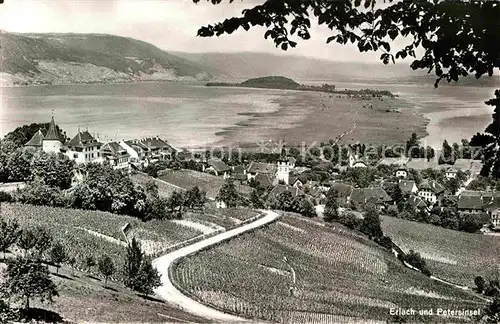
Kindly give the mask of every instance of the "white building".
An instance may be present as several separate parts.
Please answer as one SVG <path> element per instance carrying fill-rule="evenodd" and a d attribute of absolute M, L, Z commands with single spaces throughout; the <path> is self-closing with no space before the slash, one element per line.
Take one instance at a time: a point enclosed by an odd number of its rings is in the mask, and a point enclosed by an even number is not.
<path fill-rule="evenodd" d="M 42 143 L 42 148 L 44 152 L 49 153 L 59 153 L 63 147 L 65 139 L 63 135 L 59 132 L 56 126 L 53 116 L 52 116 L 48 131 L 43 138 Z"/>
<path fill-rule="evenodd" d="M 290 164 L 288 159 L 285 158 L 283 159 L 278 160 L 278 164 L 277 171 L 276 175 L 278 182 L 282 182 L 287 185 L 289 184 L 289 183 Z"/>
<path fill-rule="evenodd" d="M 451 166 L 445 169 L 445 175 L 447 179 L 449 179 L 456 178 L 457 174 L 457 170 Z"/>
<path fill-rule="evenodd" d="M 99 162 L 102 160 L 100 154 L 100 148 L 102 144 L 89 133 L 88 130 L 81 132 L 79 129 L 77 133 L 66 145 L 66 154 L 70 159 L 75 161 L 76 163 L 81 164 L 92 162 Z"/>
<path fill-rule="evenodd" d="M 396 177 L 401 178 L 407 178 L 408 174 L 408 172 L 406 168 L 404 167 L 400 167 L 396 170 L 395 175 Z"/>

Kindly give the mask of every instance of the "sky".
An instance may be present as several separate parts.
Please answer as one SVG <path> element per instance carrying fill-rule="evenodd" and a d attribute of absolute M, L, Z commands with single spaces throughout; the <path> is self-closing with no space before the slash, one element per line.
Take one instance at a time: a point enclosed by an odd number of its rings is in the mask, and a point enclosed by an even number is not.
<path fill-rule="evenodd" d="M 104 33 L 135 38 L 151 43 L 164 50 L 191 52 L 238 52 L 245 51 L 264 52 L 283 55 L 300 55 L 324 59 L 340 61 L 379 62 L 380 53 L 359 53 L 355 45 L 326 44 L 326 39 L 332 34 L 328 28 L 312 23 L 311 40 L 300 41 L 297 47 L 286 52 L 276 49 L 272 40 L 265 40 L 263 36 L 266 29 L 257 26 L 249 31 L 239 30 L 230 35 L 207 38 L 195 37 L 200 26 L 220 21 L 228 17 L 239 15 L 243 9 L 256 5 L 264 1 L 254 0 L 236 0 L 231 4 L 226 0 L 222 4 L 214 5 L 203 0 L 196 5 L 190 0 L 5 0 L 0 6 L 0 29 L 10 32 L 62 32 L 85 33 Z M 395 40 L 404 46 L 404 40 Z"/>

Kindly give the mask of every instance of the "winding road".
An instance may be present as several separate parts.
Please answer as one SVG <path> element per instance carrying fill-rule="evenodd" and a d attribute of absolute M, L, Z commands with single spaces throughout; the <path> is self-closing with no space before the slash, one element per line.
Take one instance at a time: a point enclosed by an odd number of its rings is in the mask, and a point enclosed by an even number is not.
<path fill-rule="evenodd" d="M 262 210 L 266 215 L 252 222 L 214 236 L 171 252 L 158 258 L 153 260 L 153 264 L 157 269 L 161 275 L 162 286 L 156 289 L 155 293 L 171 304 L 178 306 L 191 313 L 217 322 L 250 322 L 249 320 L 225 313 L 209 307 L 198 302 L 185 295 L 173 285 L 168 274 L 169 268 L 175 260 L 187 256 L 203 249 L 209 247 L 245 232 L 261 227 L 274 221 L 281 216 L 274 212 L 266 210 Z"/>

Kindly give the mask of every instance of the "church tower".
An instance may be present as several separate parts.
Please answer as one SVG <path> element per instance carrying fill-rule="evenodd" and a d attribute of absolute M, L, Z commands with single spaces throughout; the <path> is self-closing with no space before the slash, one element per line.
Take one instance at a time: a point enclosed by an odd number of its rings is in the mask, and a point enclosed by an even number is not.
<path fill-rule="evenodd" d="M 59 153 L 61 148 L 63 148 L 63 136 L 58 132 L 54 119 L 53 115 L 47 132 L 43 139 L 42 145 L 43 147 L 43 151 L 47 153 L 51 152 L 54 153 Z"/>
<path fill-rule="evenodd" d="M 289 184 L 289 180 L 290 166 L 289 160 L 286 156 L 285 149 L 283 148 L 281 152 L 280 157 L 278 160 L 277 171 L 276 175 L 277 179 L 279 182 L 283 182 L 288 185 Z"/>

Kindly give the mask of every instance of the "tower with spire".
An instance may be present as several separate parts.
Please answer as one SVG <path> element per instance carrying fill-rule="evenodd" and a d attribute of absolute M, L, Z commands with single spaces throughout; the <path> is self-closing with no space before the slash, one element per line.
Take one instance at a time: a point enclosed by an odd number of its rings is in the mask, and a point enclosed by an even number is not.
<path fill-rule="evenodd" d="M 63 147 L 64 143 L 64 139 L 63 135 L 59 132 L 55 123 L 53 114 L 52 112 L 52 117 L 49 126 L 48 130 L 43 139 L 42 144 L 43 151 L 48 153 L 50 152 L 55 153 L 59 153 Z"/>
<path fill-rule="evenodd" d="M 282 182 L 285 184 L 289 184 L 289 180 L 290 168 L 289 160 L 287 157 L 285 146 L 283 144 L 278 161 L 276 176 L 278 182 Z"/>

